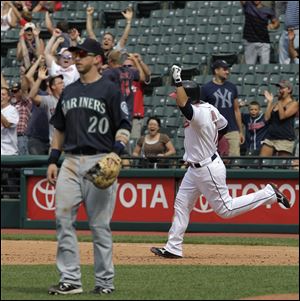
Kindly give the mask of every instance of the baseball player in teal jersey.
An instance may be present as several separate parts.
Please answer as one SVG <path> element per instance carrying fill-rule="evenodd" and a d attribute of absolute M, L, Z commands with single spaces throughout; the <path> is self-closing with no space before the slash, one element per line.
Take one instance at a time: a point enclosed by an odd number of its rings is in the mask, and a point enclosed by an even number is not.
<path fill-rule="evenodd" d="M 78 244 L 74 224 L 80 203 L 84 202 L 93 239 L 95 274 L 95 288 L 93 292 L 97 294 L 107 294 L 114 291 L 114 268 L 112 260 L 112 239 L 110 224 L 115 205 L 117 182 L 105 189 L 98 188 L 85 178 L 86 172 L 97 163 L 100 157 L 110 152 L 121 153 L 129 139 L 131 127 L 129 120 L 127 104 L 122 99 L 119 91 L 114 84 L 109 81 L 102 79 L 97 70 L 97 65 L 103 62 L 103 52 L 100 45 L 97 41 L 87 38 L 80 41 L 77 46 L 69 48 L 73 55 L 80 76 L 79 80 L 65 88 L 57 105 L 55 113 L 51 119 L 51 122 L 55 128 L 47 173 L 48 181 L 56 186 L 56 218 L 58 246 L 57 251 L 57 265 L 60 275 L 59 284 L 49 288 L 48 294 L 77 294 L 83 292 L 81 278 Z M 57 162 L 63 149 L 65 153 L 65 159 L 58 174 Z"/>
<path fill-rule="evenodd" d="M 278 190 L 274 184 L 268 184 L 262 189 L 250 194 L 234 198 L 230 197 L 226 181 L 226 168 L 217 151 L 218 136 L 225 133 L 227 121 L 213 105 L 199 101 L 199 86 L 194 82 L 183 82 L 181 79 L 181 68 L 174 65 L 171 70 L 175 82 L 177 95 L 176 102 L 186 119 L 185 126 L 185 138 L 184 142 L 185 152 L 183 159 L 188 163 L 189 167 L 183 178 L 176 197 L 174 207 L 175 211 L 172 225 L 169 231 L 167 244 L 162 248 L 152 247 L 151 252 L 159 256 L 169 258 L 181 258 L 183 255 L 182 248 L 183 238 L 189 222 L 190 213 L 193 208 L 198 197 L 203 194 L 211 207 L 220 217 L 227 218 L 231 218 L 256 208 L 261 205 L 272 204 L 276 202 L 282 203 L 286 208 L 290 207 L 288 199 Z"/>

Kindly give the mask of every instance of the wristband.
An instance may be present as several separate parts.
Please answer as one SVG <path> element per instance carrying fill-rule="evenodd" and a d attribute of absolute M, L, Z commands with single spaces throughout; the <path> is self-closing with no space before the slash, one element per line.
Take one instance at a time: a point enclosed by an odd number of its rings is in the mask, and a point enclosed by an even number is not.
<path fill-rule="evenodd" d="M 182 86 L 182 82 L 181 81 L 177 83 L 175 83 L 176 88 L 177 87 L 181 87 Z"/>
<path fill-rule="evenodd" d="M 61 154 L 61 151 L 57 149 L 51 149 L 50 155 L 48 159 L 48 165 L 52 164 L 56 164 L 57 165 L 59 158 Z"/>
<path fill-rule="evenodd" d="M 115 145 L 114 143 L 113 149 L 112 151 L 116 153 L 118 155 L 120 155 L 124 149 L 125 147 L 125 143 L 119 140 L 115 141 Z"/>

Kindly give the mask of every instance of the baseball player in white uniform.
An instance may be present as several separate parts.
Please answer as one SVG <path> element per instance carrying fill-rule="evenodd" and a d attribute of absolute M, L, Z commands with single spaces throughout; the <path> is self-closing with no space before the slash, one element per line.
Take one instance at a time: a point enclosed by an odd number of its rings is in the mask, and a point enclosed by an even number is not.
<path fill-rule="evenodd" d="M 174 207 L 175 210 L 172 225 L 168 234 L 168 240 L 164 248 L 152 247 L 151 251 L 156 255 L 168 258 L 183 258 L 182 246 L 184 234 L 188 226 L 190 213 L 200 195 L 203 194 L 211 207 L 221 218 L 231 218 L 254 209 L 262 205 L 271 204 L 278 202 L 283 204 L 287 208 L 291 208 L 288 199 L 278 190 L 274 184 L 268 184 L 262 189 L 254 193 L 234 198 L 230 196 L 226 182 L 226 169 L 224 164 L 217 151 L 218 137 L 226 133 L 227 121 L 219 112 L 215 107 L 207 103 L 199 101 L 200 89 L 199 85 L 193 81 L 181 81 L 181 68 L 173 64 L 171 71 L 176 87 L 176 102 L 186 119 L 185 126 L 185 137 L 184 141 L 185 153 L 183 159 L 187 162 L 189 166 L 185 174 L 176 197 Z"/>

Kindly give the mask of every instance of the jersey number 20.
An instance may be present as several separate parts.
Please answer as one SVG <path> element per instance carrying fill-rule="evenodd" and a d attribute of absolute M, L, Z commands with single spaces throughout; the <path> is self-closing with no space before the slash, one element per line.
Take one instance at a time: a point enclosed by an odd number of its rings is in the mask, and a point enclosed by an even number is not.
<path fill-rule="evenodd" d="M 102 117 L 99 121 L 98 118 L 95 116 L 93 116 L 89 118 L 90 124 L 88 129 L 88 133 L 96 133 L 97 129 L 100 134 L 105 134 L 108 132 L 109 128 L 109 122 L 107 118 L 106 117 Z"/>

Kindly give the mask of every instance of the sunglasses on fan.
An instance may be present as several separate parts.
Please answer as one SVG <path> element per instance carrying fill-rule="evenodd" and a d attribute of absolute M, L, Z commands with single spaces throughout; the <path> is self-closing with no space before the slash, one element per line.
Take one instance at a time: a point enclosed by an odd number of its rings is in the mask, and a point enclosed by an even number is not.
<path fill-rule="evenodd" d="M 68 60 L 68 59 L 72 59 L 74 57 L 71 55 L 63 55 L 65 54 L 61 55 L 61 58 Z"/>

